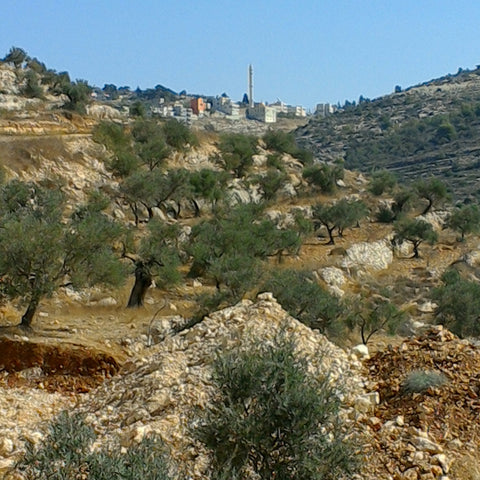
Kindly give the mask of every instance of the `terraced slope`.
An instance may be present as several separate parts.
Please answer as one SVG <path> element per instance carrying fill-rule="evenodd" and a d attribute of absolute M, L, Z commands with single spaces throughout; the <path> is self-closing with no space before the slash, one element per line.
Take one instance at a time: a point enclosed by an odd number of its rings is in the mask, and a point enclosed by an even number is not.
<path fill-rule="evenodd" d="M 422 176 L 438 175 L 447 182 L 458 199 L 480 196 L 480 68 L 472 71 L 463 71 L 370 101 L 363 101 L 357 105 L 351 105 L 326 118 L 315 117 L 306 125 L 296 130 L 296 137 L 301 146 L 311 148 L 320 161 L 332 161 L 340 158 L 344 159 L 346 168 L 359 170 L 367 173 L 380 168 L 386 168 L 395 172 L 401 181 L 408 182 Z"/>

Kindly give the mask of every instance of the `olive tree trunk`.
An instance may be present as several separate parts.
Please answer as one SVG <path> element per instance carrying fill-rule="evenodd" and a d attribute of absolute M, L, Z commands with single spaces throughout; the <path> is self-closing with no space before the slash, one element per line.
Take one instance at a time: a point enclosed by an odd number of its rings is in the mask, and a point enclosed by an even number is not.
<path fill-rule="evenodd" d="M 20 326 L 23 328 L 30 328 L 38 306 L 40 298 L 34 297 L 30 300 L 30 302 L 23 316 L 22 315 Z"/>
<path fill-rule="evenodd" d="M 129 308 L 139 307 L 143 306 L 146 293 L 148 289 L 152 283 L 152 276 L 147 266 L 144 265 L 143 262 L 139 262 L 136 264 L 135 275 L 135 282 L 131 292 L 127 306 Z"/>

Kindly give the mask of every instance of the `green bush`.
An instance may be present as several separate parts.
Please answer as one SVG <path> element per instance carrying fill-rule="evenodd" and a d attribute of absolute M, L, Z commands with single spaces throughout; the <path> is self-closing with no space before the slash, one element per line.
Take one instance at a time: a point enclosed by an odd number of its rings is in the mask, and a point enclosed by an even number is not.
<path fill-rule="evenodd" d="M 283 338 L 278 338 L 271 344 L 257 344 L 246 351 L 236 350 L 223 355 L 215 362 L 213 378 L 219 392 L 213 403 L 200 413 L 200 422 L 192 423 L 192 435 L 210 450 L 212 454 L 210 478 L 240 480 L 251 477 L 252 473 L 259 479 L 334 480 L 354 472 L 358 464 L 352 441 L 347 439 L 349 432 L 340 426 L 339 417 L 340 401 L 329 381 L 328 374 L 316 379 L 308 371 L 307 361 L 296 353 L 294 344 Z"/>
<path fill-rule="evenodd" d="M 446 376 L 440 372 L 424 370 L 414 370 L 407 375 L 402 384 L 402 391 L 405 393 L 422 393 L 426 391 L 430 388 L 442 387 L 447 381 Z"/>
<path fill-rule="evenodd" d="M 295 140 L 293 133 L 289 132 L 285 132 L 278 130 L 270 130 L 262 137 L 268 150 L 273 150 L 279 153 L 286 153 L 293 154 L 297 148 Z"/>
<path fill-rule="evenodd" d="M 372 173 L 369 186 L 369 190 L 374 196 L 379 196 L 386 192 L 391 192 L 394 187 L 396 186 L 397 182 L 395 175 L 387 170 L 381 170 Z"/>
<path fill-rule="evenodd" d="M 286 311 L 295 318 L 306 325 L 311 328 L 317 329 L 324 333 L 336 333 L 339 327 L 336 321 L 340 316 L 342 309 L 340 301 L 321 287 L 315 280 L 313 276 L 310 272 L 291 269 L 276 269 L 262 287 L 263 291 L 267 291 L 272 292 L 274 296 Z"/>
<path fill-rule="evenodd" d="M 392 209 L 386 206 L 380 206 L 378 210 L 375 215 L 377 222 L 382 223 L 392 223 L 394 222 L 396 218 L 396 214 L 392 211 Z"/>
<path fill-rule="evenodd" d="M 323 192 L 327 194 L 335 193 L 337 180 L 342 179 L 344 175 L 343 166 L 341 165 L 314 164 L 310 166 L 305 167 L 302 173 L 304 179 L 310 184 L 319 188 Z"/>
<path fill-rule="evenodd" d="M 43 95 L 43 90 L 39 83 L 39 79 L 37 74 L 32 70 L 28 70 L 25 76 L 25 85 L 22 89 L 22 94 L 29 98 L 43 98 L 44 94 Z"/>
<path fill-rule="evenodd" d="M 245 175 L 253 163 L 253 157 L 257 152 L 257 141 L 256 137 L 240 134 L 229 133 L 231 134 L 223 134 L 218 145 L 222 162 L 226 171 L 233 171 L 236 177 L 240 178 Z"/>
<path fill-rule="evenodd" d="M 163 126 L 163 130 L 165 137 L 166 143 L 170 146 L 177 150 L 182 150 L 190 146 L 194 146 L 198 144 L 198 139 L 190 129 L 185 125 L 178 121 L 174 119 L 169 119 Z"/>
<path fill-rule="evenodd" d="M 122 453 L 119 444 L 111 448 L 92 451 L 91 447 L 97 437 L 93 428 L 85 424 L 84 419 L 82 415 L 63 412 L 51 424 L 47 435 L 41 444 L 36 446 L 27 441 L 25 454 L 15 465 L 14 470 L 22 475 L 25 480 L 76 480 L 80 478 L 96 480 L 166 480 L 171 478 L 168 473 L 168 461 L 162 441 L 155 437 L 146 437 L 138 444 L 129 448 L 126 453 Z"/>
<path fill-rule="evenodd" d="M 475 281 L 463 279 L 456 270 L 447 270 L 442 277 L 443 285 L 434 289 L 431 294 L 432 298 L 438 305 L 437 309 L 435 313 L 438 321 L 460 337 L 467 337 L 471 336 L 476 337 L 480 336 L 480 285 Z"/>

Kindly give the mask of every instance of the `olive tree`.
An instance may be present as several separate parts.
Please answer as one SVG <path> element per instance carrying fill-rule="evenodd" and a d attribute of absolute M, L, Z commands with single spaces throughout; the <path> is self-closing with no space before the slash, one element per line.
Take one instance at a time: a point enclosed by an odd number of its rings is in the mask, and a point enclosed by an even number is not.
<path fill-rule="evenodd" d="M 263 207 L 255 204 L 241 204 L 226 212 L 219 212 L 216 217 L 202 222 L 193 227 L 188 252 L 192 258 L 192 264 L 189 275 L 196 277 L 201 276 L 214 282 L 218 293 L 226 293 L 230 299 L 237 300 L 258 282 L 261 272 L 261 262 L 270 257 L 280 257 L 284 251 L 298 251 L 301 244 L 301 235 L 295 230 L 282 230 L 271 220 L 265 217 L 262 211 Z"/>
<path fill-rule="evenodd" d="M 457 271 L 452 269 L 446 271 L 442 277 L 443 285 L 432 290 L 432 298 L 438 306 L 435 312 L 436 318 L 438 322 L 444 325 L 454 333 L 462 338 L 471 336 L 476 337 L 480 336 L 480 286 L 477 281 L 463 279 Z"/>
<path fill-rule="evenodd" d="M 213 479 L 226 479 L 239 480 L 250 477 L 253 472 L 258 479 L 307 480 L 332 480 L 353 474 L 359 464 L 351 434 L 348 428 L 343 428 L 339 419 L 340 399 L 330 382 L 328 372 L 315 378 L 310 372 L 307 360 L 297 353 L 293 342 L 279 336 L 273 342 L 259 343 L 245 350 L 236 349 L 219 357 L 214 364 L 213 380 L 218 392 L 211 403 L 199 415 L 191 429 L 193 436 L 207 447 L 212 453 L 209 477 Z"/>
<path fill-rule="evenodd" d="M 365 297 L 362 297 L 353 302 L 344 318 L 345 323 L 351 331 L 359 330 L 363 345 L 367 345 L 371 338 L 378 333 L 385 331 L 389 334 L 394 334 L 400 326 L 406 315 L 386 298 L 372 298 L 369 294 Z"/>
<path fill-rule="evenodd" d="M 413 252 L 414 250 L 413 258 L 419 258 L 419 252 L 418 248 L 421 243 L 426 242 L 433 244 L 435 243 L 438 237 L 431 224 L 423 220 L 417 219 L 404 218 L 398 221 L 394 224 L 395 238 L 394 236 L 395 241 L 400 243 L 404 241 L 410 242 L 413 246 Z"/>
<path fill-rule="evenodd" d="M 331 194 L 337 189 L 337 180 L 343 179 L 344 173 L 343 165 L 337 163 L 333 165 L 323 164 L 315 164 L 304 168 L 302 174 L 303 178 L 310 184 L 318 188 L 323 192 L 327 194 Z"/>
<path fill-rule="evenodd" d="M 67 96 L 68 100 L 63 107 L 66 109 L 75 111 L 82 114 L 86 113 L 86 106 L 91 100 L 90 96 L 92 89 L 86 80 L 77 80 L 74 82 L 64 83 L 62 86 L 62 93 Z"/>
<path fill-rule="evenodd" d="M 122 232 L 121 227 L 102 213 L 104 204 L 98 196 L 94 196 L 88 204 L 80 207 L 69 217 L 64 216 L 65 198 L 60 189 L 51 190 L 33 183 L 13 181 L 1 187 L 0 194 L 0 291 L 7 298 L 18 301 L 27 306 L 21 320 L 21 327 L 30 327 L 39 304 L 42 299 L 49 296 L 62 285 L 70 284 L 77 288 L 98 284 L 119 285 L 125 278 L 124 267 L 115 251 L 114 244 Z"/>
<path fill-rule="evenodd" d="M 317 329 L 324 333 L 337 331 L 338 326 L 336 322 L 340 315 L 342 310 L 341 302 L 334 296 L 328 292 L 316 282 L 312 273 L 304 270 L 286 269 L 275 269 L 262 286 L 262 290 L 272 292 L 275 297 L 282 306 L 289 314 L 309 327 L 313 329 Z"/>
<path fill-rule="evenodd" d="M 374 196 L 379 196 L 386 192 L 391 192 L 397 184 L 397 179 L 394 173 L 384 169 L 373 172 L 371 175 L 369 186 L 369 190 Z"/>
<path fill-rule="evenodd" d="M 232 134 L 223 134 L 218 145 L 220 152 L 220 158 L 224 166 L 226 171 L 233 171 L 236 177 L 240 178 L 244 176 L 253 163 L 253 157 L 257 152 L 257 139 L 252 136 L 230 133 Z"/>
<path fill-rule="evenodd" d="M 426 214 L 435 207 L 438 207 L 451 198 L 448 192 L 446 184 L 440 180 L 434 177 L 430 177 L 432 178 L 419 180 L 414 184 L 413 189 L 418 198 L 426 200 L 427 204 L 422 213 L 422 214 Z"/>
<path fill-rule="evenodd" d="M 140 238 L 136 245 L 131 245 L 135 255 L 124 254 L 124 258 L 129 258 L 135 264 L 135 281 L 131 291 L 127 306 L 130 308 L 143 306 L 145 296 L 154 279 L 157 287 L 168 287 L 179 282 L 181 278 L 178 267 L 180 266 L 180 253 L 177 245 L 177 241 L 180 231 L 178 224 L 174 223 L 167 223 L 155 218 L 154 220 L 148 223 L 148 233 Z"/>
<path fill-rule="evenodd" d="M 312 212 L 312 216 L 315 228 L 316 230 L 322 226 L 326 228 L 329 238 L 328 244 L 334 244 L 335 242 L 333 235 L 334 230 L 338 229 L 339 236 L 343 236 L 344 229 L 358 225 L 358 222 L 367 215 L 368 210 L 364 203 L 356 200 L 350 201 L 344 198 L 333 204 L 317 204 L 313 206 Z"/>
<path fill-rule="evenodd" d="M 192 203 L 194 207 L 196 217 L 201 215 L 200 199 L 210 203 L 211 211 L 213 213 L 220 202 L 225 198 L 227 183 L 230 177 L 226 172 L 204 168 L 200 170 L 191 172 L 189 178 Z"/>
<path fill-rule="evenodd" d="M 29 59 L 27 53 L 21 48 L 12 46 L 10 49 L 8 54 L 3 58 L 3 62 L 8 63 L 13 63 L 15 68 L 19 68 L 25 62 Z"/>
<path fill-rule="evenodd" d="M 480 230 L 480 210 L 477 205 L 472 204 L 470 205 L 465 205 L 454 210 L 449 216 L 446 223 L 447 227 L 461 234 L 461 241 L 464 241 L 466 235 L 472 233 L 478 233 Z"/>

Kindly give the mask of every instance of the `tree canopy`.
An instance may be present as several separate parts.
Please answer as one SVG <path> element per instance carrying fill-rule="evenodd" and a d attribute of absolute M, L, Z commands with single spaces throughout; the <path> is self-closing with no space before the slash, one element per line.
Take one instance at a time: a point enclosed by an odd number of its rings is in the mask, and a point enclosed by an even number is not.
<path fill-rule="evenodd" d="M 0 273 L 1 277 L 0 288 L 2 294 L 11 299 L 18 299 L 28 307 L 22 317 L 21 326 L 30 327 L 41 299 L 50 295 L 62 285 L 71 284 L 76 287 L 83 287 L 97 284 L 118 285 L 123 282 L 125 275 L 124 267 L 115 252 L 114 242 L 121 234 L 122 228 L 102 213 L 103 205 L 98 196 L 93 196 L 88 204 L 81 206 L 69 217 L 64 217 L 65 198 L 59 189 L 51 190 L 33 183 L 26 183 L 14 180 L 0 188 Z"/>
<path fill-rule="evenodd" d="M 461 234 L 461 240 L 463 241 L 466 235 L 472 233 L 478 233 L 480 230 L 480 210 L 478 206 L 474 204 L 464 205 L 455 209 L 449 216 L 446 223 L 448 227 Z"/>
<path fill-rule="evenodd" d="M 418 248 L 421 243 L 426 242 L 431 244 L 435 243 L 438 237 L 431 224 L 423 220 L 417 219 L 404 218 L 398 221 L 394 224 L 395 240 L 399 242 L 406 241 L 410 242 L 413 246 L 414 253 L 413 258 L 419 258 L 419 252 Z"/>

